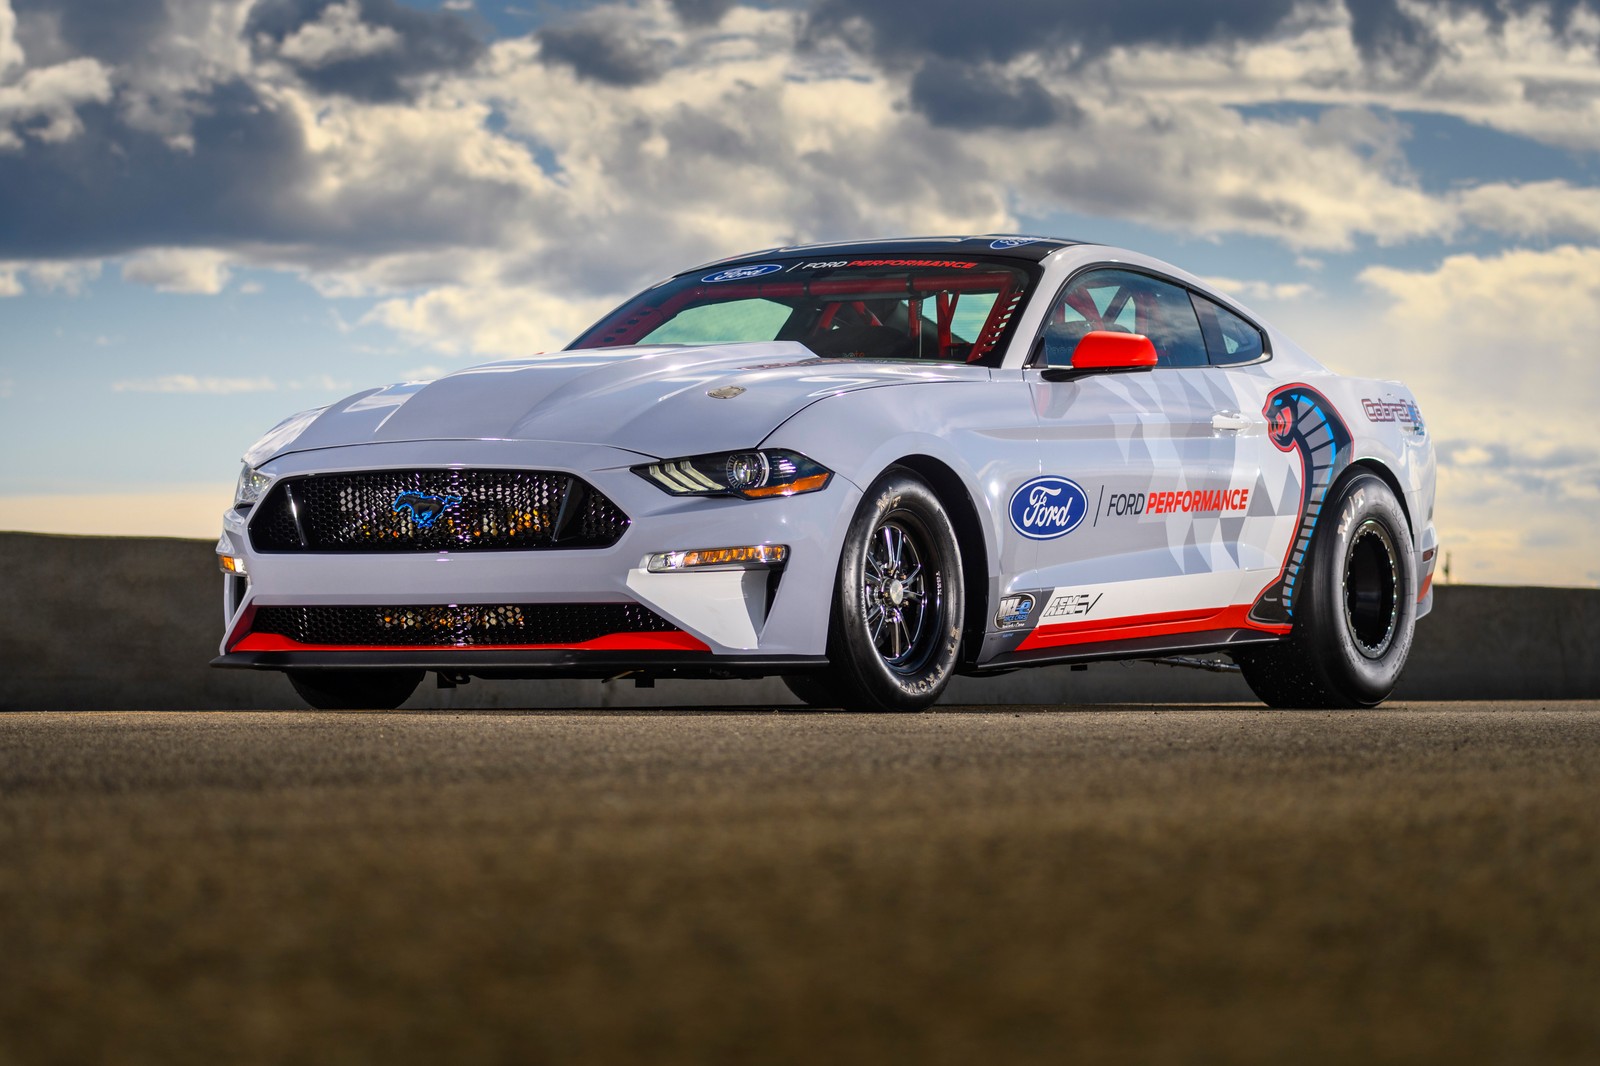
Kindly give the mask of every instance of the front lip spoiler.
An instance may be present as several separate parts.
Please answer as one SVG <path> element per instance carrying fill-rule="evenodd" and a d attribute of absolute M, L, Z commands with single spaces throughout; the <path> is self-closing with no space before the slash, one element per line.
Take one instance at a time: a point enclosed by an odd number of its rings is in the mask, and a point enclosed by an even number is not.
<path fill-rule="evenodd" d="M 703 652 L 633 652 L 620 655 L 577 650 L 444 650 L 420 648 L 415 651 L 354 651 L 234 652 L 213 658 L 210 665 L 218 668 L 268 670 L 371 669 L 417 669 L 489 679 L 608 678 L 623 674 L 696 679 L 753 678 L 818 671 L 829 666 L 824 656 L 716 656 Z"/>

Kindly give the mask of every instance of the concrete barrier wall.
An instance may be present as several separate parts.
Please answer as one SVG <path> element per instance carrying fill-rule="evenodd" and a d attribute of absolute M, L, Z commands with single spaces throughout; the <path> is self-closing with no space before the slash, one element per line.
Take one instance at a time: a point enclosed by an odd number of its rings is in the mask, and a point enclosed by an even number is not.
<path fill-rule="evenodd" d="M 210 669 L 222 633 L 220 580 L 210 542 L 171 539 L 71 537 L 0 532 L 0 710 L 224 709 L 298 707 L 298 699 L 280 674 Z M 1436 611 L 1419 625 L 1417 641 L 1397 697 L 1413 699 L 1600 698 L 1600 590 L 1456 586 L 1438 588 Z M 1216 674 L 1144 663 L 1108 663 L 1077 672 L 1063 666 L 1026 670 L 987 679 L 957 678 L 946 697 L 946 703 L 1222 702 L 1254 699 L 1237 674 Z M 475 682 L 457 689 L 435 689 L 430 679 L 409 703 L 410 707 L 585 707 L 783 705 L 795 702 L 777 679 L 736 682 L 662 681 L 653 690 L 597 681 Z"/>

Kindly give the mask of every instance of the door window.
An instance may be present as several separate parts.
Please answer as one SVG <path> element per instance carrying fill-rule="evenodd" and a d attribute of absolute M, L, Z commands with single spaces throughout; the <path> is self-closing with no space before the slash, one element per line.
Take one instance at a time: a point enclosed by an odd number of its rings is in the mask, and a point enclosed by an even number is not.
<path fill-rule="evenodd" d="M 1208 365 L 1207 344 L 1186 288 L 1130 271 L 1108 269 L 1091 271 L 1074 279 L 1048 316 L 1043 338 L 1046 365 L 1068 365 L 1072 351 L 1087 332 L 1101 330 L 1138 333 L 1148 337 L 1156 349 L 1159 367 L 1196 367 Z"/>

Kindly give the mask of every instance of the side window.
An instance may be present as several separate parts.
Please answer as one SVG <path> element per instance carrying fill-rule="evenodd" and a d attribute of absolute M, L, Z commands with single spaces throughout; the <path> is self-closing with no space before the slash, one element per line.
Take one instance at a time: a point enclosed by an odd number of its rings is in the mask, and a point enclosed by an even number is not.
<path fill-rule="evenodd" d="M 1160 367 L 1195 367 L 1208 365 L 1206 342 L 1186 289 L 1148 276 L 1121 270 L 1095 270 L 1074 279 L 1050 313 L 1042 337 L 1045 361 L 1049 365 L 1068 365 L 1071 351 L 1088 331 L 1103 330 L 1139 333 L 1149 337 L 1156 349 Z"/>
<path fill-rule="evenodd" d="M 1192 294 L 1195 307 L 1199 315 L 1211 364 L 1222 366 L 1254 362 L 1265 353 L 1264 336 L 1258 328 L 1214 302 L 1197 294 Z"/>

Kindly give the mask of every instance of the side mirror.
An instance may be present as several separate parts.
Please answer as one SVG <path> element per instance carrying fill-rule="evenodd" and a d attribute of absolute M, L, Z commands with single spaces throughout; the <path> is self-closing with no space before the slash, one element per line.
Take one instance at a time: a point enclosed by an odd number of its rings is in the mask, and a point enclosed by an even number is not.
<path fill-rule="evenodd" d="M 1156 349 L 1148 337 L 1144 335 L 1110 331 L 1093 331 L 1084 335 L 1072 352 L 1070 367 L 1052 366 L 1043 372 L 1044 379 L 1050 381 L 1072 380 L 1089 373 L 1147 371 L 1154 368 L 1158 361 Z"/>

